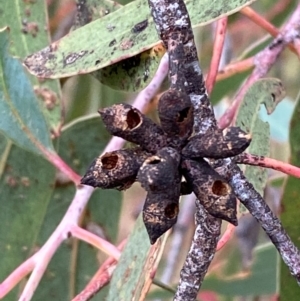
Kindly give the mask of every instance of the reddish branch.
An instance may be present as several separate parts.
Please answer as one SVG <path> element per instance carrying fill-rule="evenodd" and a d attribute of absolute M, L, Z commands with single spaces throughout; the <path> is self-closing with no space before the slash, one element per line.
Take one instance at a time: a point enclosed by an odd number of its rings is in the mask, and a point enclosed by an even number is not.
<path fill-rule="evenodd" d="M 214 85 L 217 77 L 220 61 L 224 44 L 226 34 L 227 22 L 227 17 L 225 17 L 217 21 L 213 51 L 213 55 L 211 61 L 210 68 L 207 77 L 206 82 L 206 86 L 208 94 L 211 94 Z"/>
<path fill-rule="evenodd" d="M 87 301 L 91 299 L 99 290 L 108 284 L 112 276 L 114 270 L 118 262 L 115 257 L 109 257 L 101 266 L 93 277 L 87 285 L 72 301 Z M 119 244 L 118 249 L 118 257 L 120 257 L 121 252 L 125 246 L 125 245 L 127 241 L 126 239 Z"/>
<path fill-rule="evenodd" d="M 282 162 L 271 158 L 269 158 L 262 156 L 245 153 L 242 153 L 234 158 L 235 162 L 239 164 L 245 164 L 273 169 L 295 177 L 300 178 L 300 168 L 287 163 Z"/>
<path fill-rule="evenodd" d="M 245 83 L 239 91 L 230 107 L 221 118 L 218 123 L 220 128 L 225 128 L 234 122 L 235 117 L 240 104 L 241 103 L 246 92 L 252 84 L 260 78 L 264 77 L 268 73 L 270 69 L 276 62 L 278 58 L 281 53 L 289 43 L 293 43 L 299 57 L 300 55 L 300 41 L 299 37 L 300 27 L 300 5 L 299 3 L 294 12 L 288 21 L 279 35 L 262 51 L 255 55 L 254 62 L 255 68 L 252 73 L 248 78 Z"/>
<path fill-rule="evenodd" d="M 216 79 L 217 81 L 225 79 L 233 75 L 238 73 L 242 73 L 249 70 L 249 69 L 253 68 L 254 64 L 254 58 L 252 57 L 246 59 L 241 61 L 233 62 L 227 65 L 221 70 L 218 73 Z"/>
<path fill-rule="evenodd" d="M 283 260 L 289 268 L 290 272 L 296 279 L 299 285 L 300 283 L 300 253 L 296 246 L 293 243 L 283 227 L 280 221 L 268 206 L 264 200 L 254 188 L 252 184 L 247 180 L 238 166 L 232 163 L 230 159 L 226 159 L 219 163 L 222 165 L 216 170 L 225 177 L 234 189 L 236 195 L 240 200 L 241 202 L 258 221 L 280 254 Z"/>
<path fill-rule="evenodd" d="M 271 34 L 274 37 L 281 33 L 280 32 L 276 27 L 269 22 L 263 17 L 256 12 L 251 8 L 250 7 L 246 7 L 242 9 L 241 12 L 243 14 L 253 21 L 253 22 L 261 27 Z M 297 52 L 292 44 L 288 44 L 289 48 L 294 52 L 297 53 Z"/>

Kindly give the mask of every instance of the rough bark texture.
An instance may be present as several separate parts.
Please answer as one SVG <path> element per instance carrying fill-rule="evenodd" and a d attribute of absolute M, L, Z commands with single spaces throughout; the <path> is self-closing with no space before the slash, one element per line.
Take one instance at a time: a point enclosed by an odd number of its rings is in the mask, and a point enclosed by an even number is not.
<path fill-rule="evenodd" d="M 247 180 L 238 166 L 231 163 L 229 159 L 222 161 L 222 165 L 216 170 L 227 179 L 234 189 L 236 195 L 242 203 L 257 220 L 271 240 L 279 252 L 283 260 L 289 268 L 291 273 L 296 279 L 300 286 L 300 253 L 296 246 L 293 243 L 283 227 L 280 221 L 272 211 L 258 192 L 254 189 L 253 185 L 249 182 Z"/>

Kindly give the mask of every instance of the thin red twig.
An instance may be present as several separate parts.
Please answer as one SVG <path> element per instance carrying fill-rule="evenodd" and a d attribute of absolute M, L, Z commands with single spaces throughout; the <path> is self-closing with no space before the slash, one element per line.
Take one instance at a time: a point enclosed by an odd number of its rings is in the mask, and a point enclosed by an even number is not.
<path fill-rule="evenodd" d="M 76 225 L 72 226 L 74 227 L 71 227 L 70 231 L 73 237 L 75 237 L 92 245 L 98 249 L 118 260 L 120 256 L 120 251 L 112 244 L 106 240 L 82 228 Z"/>
<path fill-rule="evenodd" d="M 236 163 L 241 164 L 245 164 L 267 168 L 270 168 L 298 178 L 300 178 L 300 168 L 287 163 L 282 162 L 271 158 L 245 153 L 243 153 L 235 157 L 235 159 Z"/>
<path fill-rule="evenodd" d="M 76 173 L 57 153 L 42 149 L 43 152 L 47 160 L 54 166 L 69 178 L 76 186 L 80 184 L 80 182 L 81 176 Z"/>
<path fill-rule="evenodd" d="M 226 34 L 227 22 L 227 17 L 218 20 L 216 28 L 214 44 L 213 49 L 213 55 L 211 61 L 210 68 L 207 76 L 206 83 L 207 90 L 208 94 L 210 94 L 214 86 L 218 72 L 221 57 L 223 49 Z"/>
<path fill-rule="evenodd" d="M 300 5 L 299 4 L 288 22 L 278 36 L 274 39 L 270 45 L 257 54 L 255 56 L 254 60 L 255 68 L 242 87 L 238 92 L 232 104 L 220 119 L 218 124 L 220 128 L 227 128 L 232 122 L 234 125 L 236 114 L 246 92 L 253 83 L 267 74 L 272 66 L 276 63 L 278 57 L 285 48 L 289 43 L 294 43 L 295 48 L 300 56 L 300 43 L 298 37 L 300 29 L 299 19 Z"/>
<path fill-rule="evenodd" d="M 254 57 L 251 57 L 241 61 L 233 62 L 225 66 L 223 69 L 218 72 L 216 79 L 217 81 L 225 79 L 235 74 L 240 73 L 247 71 L 253 67 L 254 65 Z"/>
<path fill-rule="evenodd" d="M 224 233 L 218 242 L 216 249 L 216 251 L 218 251 L 223 248 L 232 237 L 234 233 L 236 227 L 233 224 L 229 223 L 228 222 L 227 227 Z"/>
<path fill-rule="evenodd" d="M 264 29 L 274 37 L 276 37 L 280 32 L 277 28 L 262 16 L 260 15 L 250 7 L 244 7 L 240 12 L 246 16 L 256 24 L 263 28 Z M 290 49 L 292 51 L 297 54 L 297 52 L 293 44 L 289 44 L 288 46 Z"/>
<path fill-rule="evenodd" d="M 115 268 L 117 263 L 117 260 L 113 257 L 109 257 L 101 266 L 98 270 L 96 274 L 94 276 L 86 286 L 72 301 L 85 301 L 89 300 L 102 288 L 109 283 L 110 279 Z M 119 254 L 120 256 L 121 252 L 125 246 L 127 239 L 125 239 L 119 244 L 117 248 L 119 250 Z"/>

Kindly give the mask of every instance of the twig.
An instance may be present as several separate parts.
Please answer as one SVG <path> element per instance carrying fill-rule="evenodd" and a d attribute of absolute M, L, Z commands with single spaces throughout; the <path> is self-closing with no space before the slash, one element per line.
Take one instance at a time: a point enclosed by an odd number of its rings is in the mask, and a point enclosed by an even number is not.
<path fill-rule="evenodd" d="M 213 87 L 215 83 L 218 71 L 223 48 L 226 34 L 227 22 L 227 17 L 225 17 L 217 21 L 217 24 L 215 34 L 215 39 L 214 43 L 213 54 L 209 70 L 206 81 L 206 86 L 208 94 L 211 94 Z"/>
<path fill-rule="evenodd" d="M 231 63 L 226 66 L 221 70 L 218 73 L 216 79 L 218 81 L 225 79 L 233 75 L 238 73 L 242 73 L 251 69 L 254 65 L 254 59 L 255 58 L 251 57 L 244 60 Z"/>
<path fill-rule="evenodd" d="M 170 250 L 167 257 L 165 267 L 161 279 L 162 283 L 170 283 L 174 274 L 174 270 L 178 261 L 178 257 L 185 239 L 187 231 L 192 222 L 195 210 L 195 197 L 193 193 L 183 198 L 182 203 L 182 207 L 181 207 L 177 222 L 173 228 L 173 232 L 171 237 Z"/>
<path fill-rule="evenodd" d="M 254 189 L 253 185 L 249 183 L 238 166 L 232 163 L 230 159 L 224 159 L 221 167 L 216 170 L 225 177 L 234 189 L 235 194 L 254 217 L 256 218 L 279 252 L 283 260 L 289 268 L 290 272 L 296 279 L 300 286 L 300 253 L 296 246 L 294 245 L 284 229 L 280 221 L 270 209 L 258 192 Z"/>
<path fill-rule="evenodd" d="M 120 253 L 118 249 L 113 245 L 104 239 L 76 225 L 75 225 L 70 228 L 70 235 L 88 243 L 92 245 L 105 253 L 110 255 L 117 260 L 119 259 L 120 255 Z"/>
<path fill-rule="evenodd" d="M 218 251 L 223 248 L 226 244 L 232 237 L 234 233 L 236 227 L 230 223 L 228 223 L 227 227 L 224 233 L 218 242 L 216 249 L 216 251 Z"/>
<path fill-rule="evenodd" d="M 64 162 L 62 158 L 56 153 L 48 151 L 49 150 L 44 150 L 44 154 L 47 160 L 61 172 L 65 175 L 76 185 L 78 185 L 80 182 L 81 177 L 68 165 Z"/>
<path fill-rule="evenodd" d="M 71 300 L 74 301 L 85 301 L 89 300 L 102 288 L 109 283 L 110 280 L 112 276 L 112 274 L 117 264 L 117 260 L 113 257 L 109 257 L 101 266 L 98 270 L 97 272 L 86 286 L 83 291 L 79 293 L 76 297 Z M 117 248 L 117 249 L 119 253 L 118 257 L 120 257 L 122 249 L 123 249 L 127 241 L 126 239 L 121 242 Z"/>
<path fill-rule="evenodd" d="M 77 223 L 93 191 L 93 188 L 85 186 L 78 186 L 76 192 L 75 196 L 64 217 L 56 229 L 47 241 L 39 251 L 33 256 L 34 260 L 34 268 L 24 289 L 19 299 L 21 301 L 26 301 L 30 300 L 52 257 L 61 243 L 68 237 L 70 229 L 73 225 Z"/>
<path fill-rule="evenodd" d="M 273 169 L 295 177 L 300 178 L 300 168 L 290 164 L 279 161 L 274 159 L 256 155 L 246 153 L 242 153 L 234 158 L 234 159 L 237 164 L 244 164 L 263 167 Z"/>
<path fill-rule="evenodd" d="M 269 22 L 263 17 L 256 12 L 250 7 L 243 7 L 240 12 L 246 16 L 256 24 L 263 28 L 264 29 L 274 37 L 281 33 L 280 32 L 276 27 Z M 290 49 L 292 51 L 297 54 L 297 52 L 292 44 L 287 45 Z"/>
<path fill-rule="evenodd" d="M 216 223 L 216 219 L 209 215 L 200 204 L 196 201 L 196 223 L 197 225 L 193 241 L 184 265 L 180 275 L 180 279 L 174 301 L 180 301 L 195 300 L 205 275 L 215 252 L 217 240 L 215 238 L 220 235 L 220 223 Z"/>
<path fill-rule="evenodd" d="M 209 130 L 216 127 L 216 122 L 212 108 L 208 98 L 203 79 L 203 75 L 198 62 L 197 51 L 195 45 L 189 16 L 183 1 L 157 0 L 148 0 L 149 4 L 155 23 L 158 32 L 169 53 L 170 61 L 170 70 L 169 74 L 171 81 L 171 87 L 185 92 L 189 95 L 194 107 L 194 133 L 205 133 Z M 174 300 L 195 300 L 197 296 L 198 290 L 206 273 L 208 267 L 214 255 L 218 237 L 220 232 L 221 221 L 210 216 L 206 212 L 198 200 L 196 203 L 197 207 L 196 220 L 197 225 L 193 241 L 180 276 L 180 280 Z"/>
<path fill-rule="evenodd" d="M 224 128 L 228 127 L 232 121 L 234 124 L 234 117 L 245 94 L 249 87 L 256 81 L 260 78 L 265 76 L 273 65 L 274 65 L 278 57 L 284 49 L 286 45 L 293 42 L 299 57 L 300 55 L 300 43 L 298 38 L 300 30 L 300 5 L 299 3 L 294 12 L 284 27 L 281 33 L 274 39 L 270 45 L 256 55 L 254 59 L 255 68 L 250 76 L 242 87 L 237 94 L 233 102 L 230 107 L 219 120 L 219 127 Z"/>

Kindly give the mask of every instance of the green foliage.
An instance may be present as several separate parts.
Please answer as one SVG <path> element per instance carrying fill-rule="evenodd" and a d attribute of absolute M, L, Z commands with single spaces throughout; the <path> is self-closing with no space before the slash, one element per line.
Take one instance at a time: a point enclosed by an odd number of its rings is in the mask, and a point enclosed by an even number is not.
<path fill-rule="evenodd" d="M 37 236 L 41 228 L 51 197 L 55 180 L 55 169 L 41 157 L 26 151 L 14 145 L 8 140 L 1 135 L 0 140 L 1 151 L 0 156 L 1 163 L 3 167 L 0 174 L 0 188 L 1 192 L 0 203 L 0 218 L 1 222 L 0 233 L 0 251 L 2 255 L 0 262 L 0 281 L 2 282 L 13 270 L 30 256 L 41 245 L 37 244 Z M 16 288 L 5 300 L 16 300 L 18 292 Z"/>
<path fill-rule="evenodd" d="M 96 20 L 73 32 L 48 47 L 33 55 L 26 58 L 25 63 L 32 73 L 40 77 L 57 78 L 91 72 L 133 56 L 141 52 L 151 48 L 158 43 L 158 37 L 149 10 L 147 0 L 138 0 L 133 2 L 98 20 Z M 209 0 L 204 0 L 199 3 L 191 0 L 187 0 L 186 4 L 189 11 L 191 20 L 193 25 L 198 26 L 205 24 L 225 15 L 228 15 L 255 1 L 252 0 L 238 0 L 226 1 L 226 6 L 224 1 L 213 2 Z M 148 25 L 142 28 L 144 30 L 138 30 L 140 22 L 144 22 Z M 120 18 L 124 21 L 119 22 Z M 101 39 L 99 35 L 101 32 Z"/>
<path fill-rule="evenodd" d="M 50 43 L 50 36 L 46 24 L 48 23 L 46 1 L 3 1 L 1 4 L 0 19 L 0 28 L 3 27 L 9 26 L 10 36 L 10 41 L 9 45 L 12 54 L 22 59 L 23 59 L 28 55 L 44 47 Z M 37 97 L 39 101 L 40 107 L 49 125 L 54 132 L 58 132 L 61 122 L 61 91 L 59 81 L 55 80 L 47 80 L 41 81 L 37 78 L 31 75 L 30 80 L 32 85 L 37 92 Z"/>
<path fill-rule="evenodd" d="M 122 300 L 128 300 L 139 299 L 145 279 L 145 268 L 147 265 L 147 256 L 149 251 L 150 245 L 149 239 L 141 217 L 141 215 L 136 223 L 133 231 L 130 236 L 127 246 L 124 250 L 109 285 L 109 290 L 107 298 L 107 301 Z"/>
<path fill-rule="evenodd" d="M 0 131 L 22 148 L 37 154 L 41 154 L 41 150 L 37 145 L 41 145 L 49 150 L 53 149 L 48 127 L 45 121 L 31 84 L 26 75 L 20 62 L 16 59 L 10 57 L 7 51 L 8 43 L 8 33 L 6 28 L 0 32 L 0 110 L 2 114 L 0 121 Z"/>
<path fill-rule="evenodd" d="M 252 136 L 252 140 L 247 152 L 255 155 L 268 156 L 270 153 L 270 135 L 269 124 L 261 120 L 259 116 L 259 111 L 262 104 L 264 105 L 268 113 L 271 114 L 275 109 L 278 103 L 282 100 L 285 95 L 285 91 L 281 82 L 277 79 L 263 79 L 259 80 L 248 90 L 240 107 L 236 122 L 236 125 L 240 127 Z M 267 181 L 267 170 L 264 168 L 256 166 L 252 166 L 246 165 L 244 168 L 244 174 L 253 185 L 258 192 L 262 195 Z M 244 207 L 241 204 L 241 211 L 245 211 Z"/>
<path fill-rule="evenodd" d="M 281 219 L 284 226 L 287 232 L 298 248 L 300 248 L 299 233 L 300 224 L 299 215 L 299 204 L 298 200 L 300 199 L 299 179 L 293 177 L 289 177 L 285 185 L 284 193 L 282 198 Z M 300 114 L 300 106 L 299 97 L 296 105 L 292 119 L 290 129 L 291 162 L 294 166 L 300 166 L 300 160 L 299 156 L 300 148 L 300 126 L 299 122 Z M 280 301 L 297 300 L 299 293 L 299 287 L 294 280 L 285 264 L 281 260 L 280 285 Z"/>
<path fill-rule="evenodd" d="M 91 83 L 87 75 L 78 79 L 79 83 L 67 97 L 70 104 L 67 113 L 70 119 L 78 118 L 63 129 L 61 136 L 51 140 L 50 133 L 59 134 L 63 112 L 61 101 L 61 89 L 59 80 L 42 80 L 28 75 L 17 58 L 13 58 L 10 54 L 22 59 L 27 56 L 26 64 L 34 74 L 54 78 L 92 72 L 104 84 L 118 90 L 137 91 L 146 86 L 154 74 L 164 50 L 159 42 L 146 0 L 137 0 L 123 7 L 110 0 L 86 0 L 94 21 L 75 30 L 45 49 L 50 42 L 48 31 L 45 27 L 47 23 L 46 1 L 5 1 L 0 6 L 0 56 L 0 130 L 4 135 L 0 135 L 0 255 L 0 282 L 19 265 L 44 244 L 63 217 L 76 191 L 71 183 L 65 183 L 56 175 L 54 167 L 41 156 L 41 148 L 58 153 L 69 166 L 82 175 L 94 158 L 102 152 L 110 137 L 97 116 L 84 116 L 83 112 L 90 112 L 123 100 L 108 90 L 105 96 L 98 100 L 99 84 L 95 81 Z M 71 239 L 63 244 L 53 258 L 32 300 L 68 300 L 81 291 L 97 270 L 100 264 L 97 250 L 84 243 Z M 140 299 L 146 293 L 154 262 L 159 260 L 166 238 L 154 249 L 150 248 L 149 240 L 140 217 L 136 223 L 107 290 L 100 293 L 94 300 L 123 300 Z M 277 264 L 278 256 L 274 248 L 268 245 L 255 251 L 255 261 L 250 274 L 244 279 L 229 277 L 238 274 L 239 269 L 232 270 L 227 266 L 222 270 L 227 276 L 212 274 L 202 287 L 226 296 L 268 294 L 275 293 L 277 289 Z M 263 79 L 250 88 L 240 108 L 236 123 L 253 136 L 248 152 L 260 155 L 269 155 L 269 126 L 259 119 L 259 109 L 263 103 L 271 113 L 283 96 L 283 90 L 278 79 Z M 122 194 L 114 190 L 95 190 L 82 220 L 82 227 L 92 226 L 103 231 L 107 240 L 116 244 L 122 203 Z M 237 11 L 255 0 L 208 1 L 196 1 L 186 0 L 194 27 L 209 23 L 216 19 Z M 299 194 L 298 179 L 288 178 L 283 201 L 282 221 L 293 241 L 297 243 L 299 224 L 297 201 Z M 299 289 L 284 264 L 281 271 L 281 300 L 296 300 Z M 294 114 L 291 133 L 292 163 L 299 166 L 299 107 L 299 103 Z M 247 166 L 245 170 L 246 175 L 261 194 L 266 184 L 267 176 L 265 169 Z M 218 99 L 237 88 L 244 78 L 238 75 L 216 85 L 213 98 Z M 4 300 L 17 300 L 19 291 L 17 287 Z M 234 265 L 238 265 L 238 258 L 235 253 L 229 256 Z M 94 88 L 93 102 L 85 101 Z"/>

